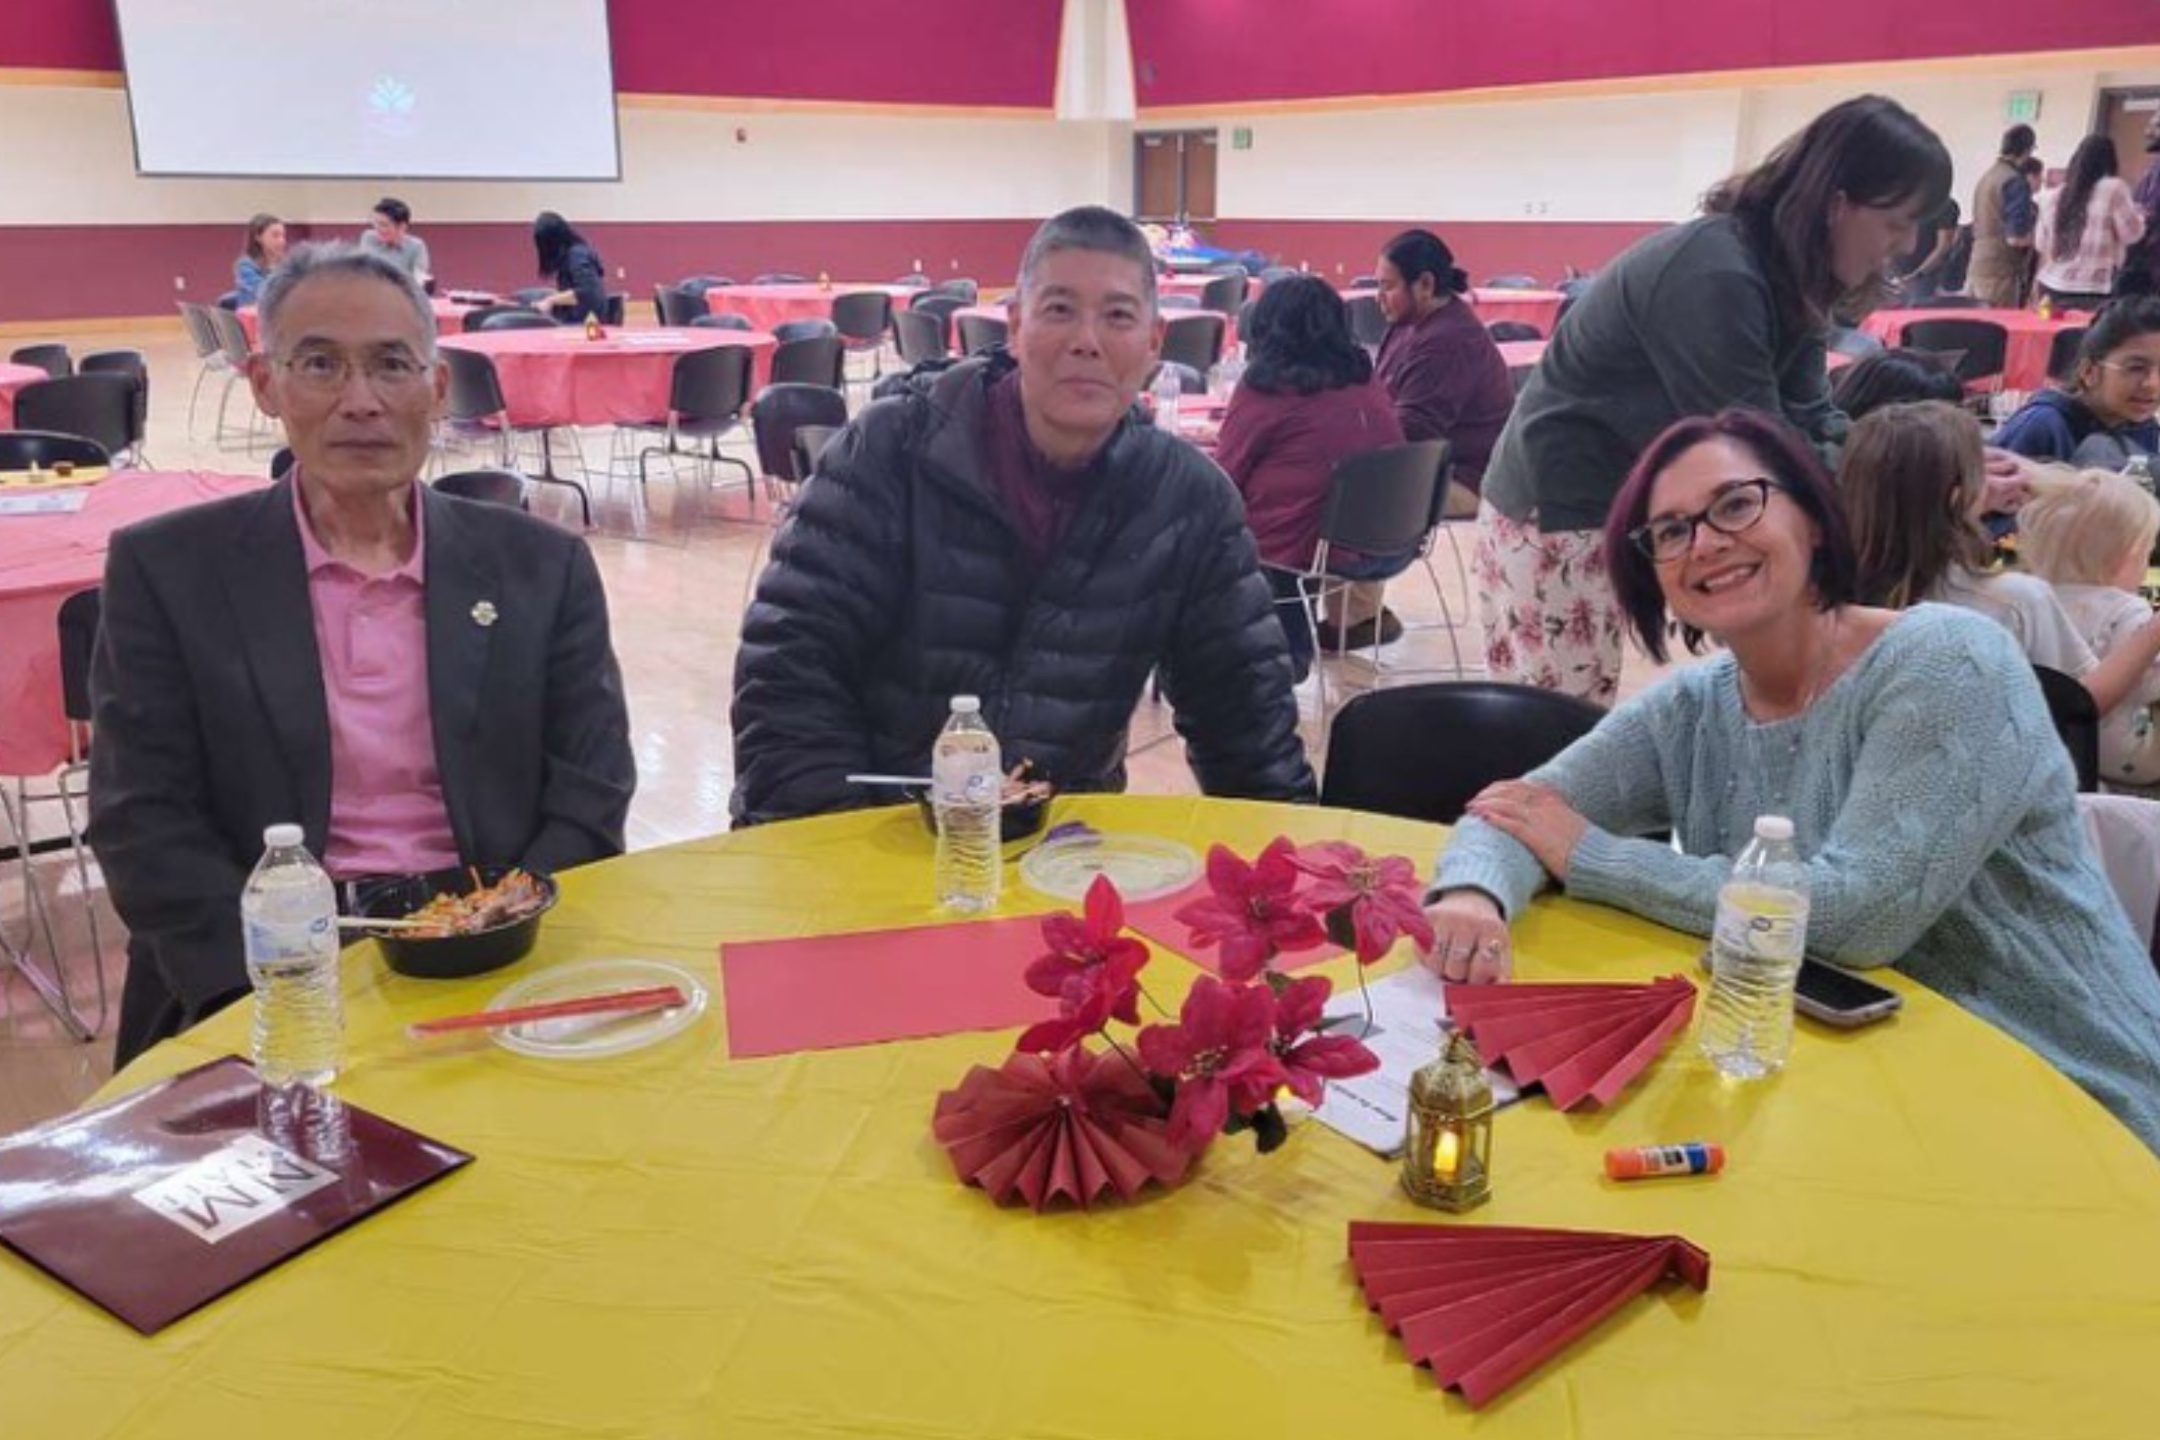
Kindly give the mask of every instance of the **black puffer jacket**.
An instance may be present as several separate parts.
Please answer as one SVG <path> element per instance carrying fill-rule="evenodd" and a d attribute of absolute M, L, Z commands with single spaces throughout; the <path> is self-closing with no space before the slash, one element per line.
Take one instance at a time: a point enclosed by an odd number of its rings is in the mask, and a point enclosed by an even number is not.
<path fill-rule="evenodd" d="M 1195 774 L 1210 795 L 1306 800 L 1315 789 L 1297 731 L 1291 667 L 1237 494 L 1224 475 L 1191 447 L 1129 418 L 1109 443 L 1105 477 L 1080 508 L 1046 568 L 1034 569 L 983 470 L 987 387 L 1013 367 L 1003 356 L 957 364 L 911 394 L 873 403 L 829 449 L 779 537 L 744 623 L 734 694 L 735 823 L 743 825 L 891 801 L 844 781 L 851 771 L 924 774 L 953 694 L 977 693 L 1009 765 L 1025 757 L 1062 790 L 1122 789 L 1127 724 L 1151 670 L 1159 669 Z"/>

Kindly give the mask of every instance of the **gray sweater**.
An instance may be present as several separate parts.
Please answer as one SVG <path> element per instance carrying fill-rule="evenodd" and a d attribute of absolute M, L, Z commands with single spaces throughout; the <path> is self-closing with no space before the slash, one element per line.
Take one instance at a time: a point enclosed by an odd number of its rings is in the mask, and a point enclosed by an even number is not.
<path fill-rule="evenodd" d="M 1904 613 L 1801 717 L 1759 725 L 1744 713 L 1731 656 L 1681 671 L 1612 713 L 1597 729 L 1529 778 L 1553 785 L 1591 825 L 1569 857 L 1568 894 L 1701 935 L 1709 933 L 1721 884 L 1761 813 L 1790 815 L 1811 876 L 1810 955 L 1851 968 L 1889 964 L 2023 1041 L 2092 1094 L 2160 1152 L 2160 981 L 2088 848 L 2075 806 L 2073 771 L 2026 661 L 2002 626 L 1968 611 L 1928 604 Z M 1486 890 L 1514 917 L 1547 877 L 1529 850 L 1492 827 L 1470 818 L 1458 826 L 1438 866 L 1437 885 Z M 1684 853 L 1634 836 L 1670 828 Z"/>
<path fill-rule="evenodd" d="M 1482 494 L 1501 513 L 1549 532 L 1598 530 L 1637 456 L 1651 439 L 1679 419 L 1741 405 L 1785 416 L 1829 454 L 1843 441 L 1848 421 L 1829 401 L 1822 334 L 1783 334 L 1768 279 L 1736 220 L 1712 215 L 1656 233 L 1635 245 L 1604 270 L 1565 316 L 1517 402 L 1487 471 Z"/>

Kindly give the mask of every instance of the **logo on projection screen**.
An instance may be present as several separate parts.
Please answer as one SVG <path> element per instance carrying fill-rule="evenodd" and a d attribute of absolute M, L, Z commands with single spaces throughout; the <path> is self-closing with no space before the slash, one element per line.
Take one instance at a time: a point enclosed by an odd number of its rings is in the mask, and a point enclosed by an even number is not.
<path fill-rule="evenodd" d="M 392 139 L 408 139 L 417 133 L 416 96 L 408 86 L 394 76 L 380 76 L 375 81 L 367 96 L 367 125 L 372 132 Z"/>

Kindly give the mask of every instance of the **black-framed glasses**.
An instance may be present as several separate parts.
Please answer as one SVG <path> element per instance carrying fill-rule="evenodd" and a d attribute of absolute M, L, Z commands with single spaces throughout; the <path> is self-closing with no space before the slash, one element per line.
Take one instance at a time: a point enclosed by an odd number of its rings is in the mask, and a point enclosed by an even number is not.
<path fill-rule="evenodd" d="M 387 397 L 411 394 L 426 383 L 433 369 L 432 362 L 398 349 L 381 352 L 356 360 L 330 350 L 304 350 L 276 361 L 295 383 L 307 389 L 325 393 L 342 391 L 356 367 L 377 395 Z"/>
<path fill-rule="evenodd" d="M 1628 532 L 1628 538 L 1641 553 L 1655 562 L 1668 562 L 1682 558 L 1692 549 L 1698 526 L 1706 524 L 1719 533 L 1730 536 L 1745 532 L 1761 520 L 1772 492 L 1783 487 L 1767 477 L 1734 481 L 1719 490 L 1707 507 L 1692 514 L 1659 516 Z"/>

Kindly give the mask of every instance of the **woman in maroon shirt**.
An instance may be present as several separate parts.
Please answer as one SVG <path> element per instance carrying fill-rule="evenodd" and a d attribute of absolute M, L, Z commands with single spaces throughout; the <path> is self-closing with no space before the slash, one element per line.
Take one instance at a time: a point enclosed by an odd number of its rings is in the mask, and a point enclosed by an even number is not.
<path fill-rule="evenodd" d="M 1256 304 L 1243 338 L 1249 350 L 1249 366 L 1229 405 L 1215 456 L 1245 498 L 1247 518 L 1278 599 L 1277 607 L 1300 678 L 1308 671 L 1315 643 L 1294 576 L 1312 563 L 1334 466 L 1350 455 L 1403 441 L 1403 431 L 1385 392 L 1374 381 L 1371 361 L 1352 336 L 1344 302 L 1323 280 L 1298 275 L 1272 283 Z M 1370 645 L 1378 597 L 1359 613 L 1348 596 L 1332 596 L 1324 633 L 1331 650 Z M 1415 550 L 1392 556 L 1361 556 L 1333 550 L 1330 572 L 1359 580 L 1377 580 L 1401 572 L 1415 557 Z"/>

